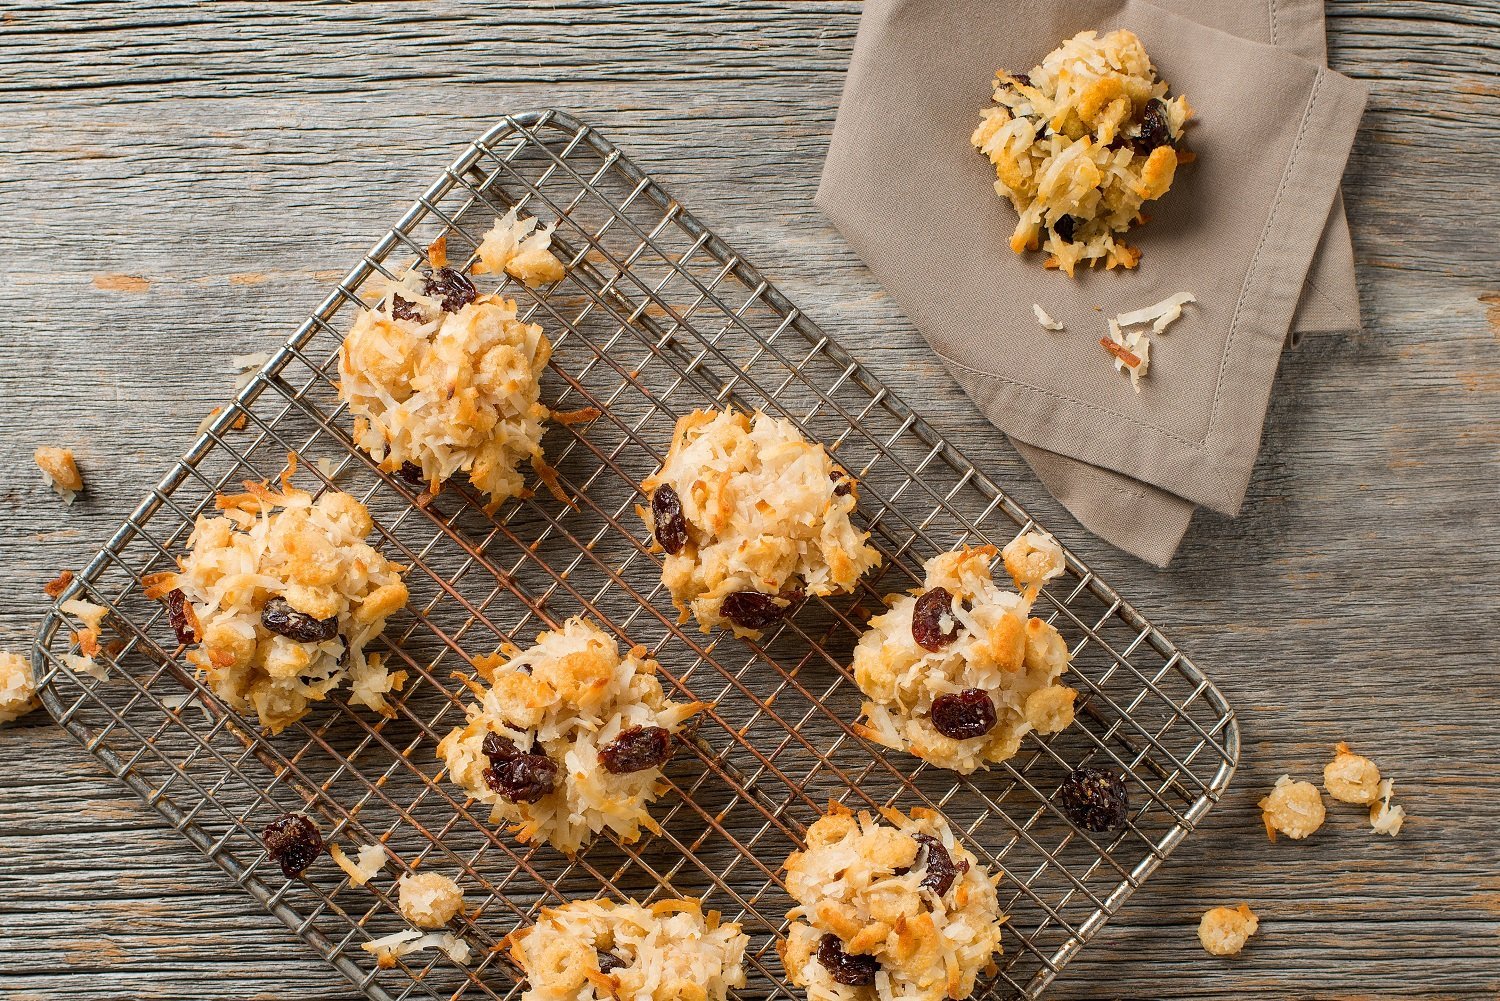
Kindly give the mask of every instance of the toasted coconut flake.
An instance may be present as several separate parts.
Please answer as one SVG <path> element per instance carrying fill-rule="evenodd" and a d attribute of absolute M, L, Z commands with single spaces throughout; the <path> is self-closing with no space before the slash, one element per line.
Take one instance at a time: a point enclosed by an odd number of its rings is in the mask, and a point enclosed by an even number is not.
<path fill-rule="evenodd" d="M 472 269 L 475 274 L 507 273 L 531 288 L 560 280 L 565 275 L 565 265 L 549 250 L 556 225 L 548 225 L 537 229 L 538 222 L 535 218 L 518 219 L 518 208 L 512 208 L 506 215 L 498 219 L 477 248 L 478 260 Z"/>
<path fill-rule="evenodd" d="M 1182 306 L 1197 301 L 1190 292 L 1180 292 L 1148 307 L 1120 314 L 1115 318 L 1121 327 L 1125 327 L 1164 320 L 1168 323 L 1180 316 Z M 1167 326 L 1164 322 L 1161 326 L 1153 326 L 1154 331 L 1158 333 Z"/>
<path fill-rule="evenodd" d="M 379 845 L 375 844 L 360 846 L 354 860 L 349 859 L 340 846 L 336 843 L 330 846 L 329 853 L 337 865 L 348 875 L 351 885 L 357 887 L 363 886 L 382 872 L 387 858 L 385 850 Z"/>
<path fill-rule="evenodd" d="M 231 365 L 238 374 L 234 384 L 235 391 L 242 389 L 253 380 L 257 372 L 270 360 L 271 356 L 270 352 L 258 352 L 248 354 L 233 356 L 230 361 Z M 200 431 L 205 429 L 201 426 Z"/>
<path fill-rule="evenodd" d="M 89 656 L 67 653 L 63 653 L 59 658 L 67 668 L 76 674 L 89 677 L 101 682 L 107 679 L 107 670 L 93 658 Z"/>
<path fill-rule="evenodd" d="M 1388 778 L 1380 782 L 1380 799 L 1370 805 L 1369 817 L 1372 828 L 1375 832 L 1395 837 L 1400 832 L 1406 815 L 1403 807 L 1391 803 L 1394 785 L 1394 781 Z"/>
<path fill-rule="evenodd" d="M 430 932 L 425 934 L 409 929 L 361 944 L 361 949 L 375 955 L 380 968 L 389 968 L 395 965 L 396 960 L 408 954 L 432 948 L 439 948 L 453 961 L 462 965 L 468 965 L 472 957 L 472 952 L 466 941 L 450 932 Z"/>
<path fill-rule="evenodd" d="M 71 449 L 51 446 L 42 446 L 34 450 L 34 460 L 43 474 L 45 482 L 56 491 L 66 504 L 71 505 L 76 498 L 77 493 L 83 490 L 84 482 Z"/>
<path fill-rule="evenodd" d="M 1063 324 L 1050 316 L 1039 304 L 1033 303 L 1032 308 L 1034 314 L 1039 324 L 1045 328 L 1052 331 L 1063 331 L 1065 328 Z"/>
<path fill-rule="evenodd" d="M 69 570 L 64 570 L 59 572 L 58 576 L 43 586 L 44 594 L 51 598 L 57 598 L 65 591 L 75 578 L 75 574 Z"/>
<path fill-rule="evenodd" d="M 1123 370 L 1129 373 L 1133 390 L 1139 394 L 1141 390 L 1141 380 L 1150 369 L 1150 340 L 1144 331 L 1122 331 L 1116 320 L 1109 320 L 1110 338 L 1101 340 L 1101 344 L 1115 357 L 1114 364 L 1117 371 Z"/>

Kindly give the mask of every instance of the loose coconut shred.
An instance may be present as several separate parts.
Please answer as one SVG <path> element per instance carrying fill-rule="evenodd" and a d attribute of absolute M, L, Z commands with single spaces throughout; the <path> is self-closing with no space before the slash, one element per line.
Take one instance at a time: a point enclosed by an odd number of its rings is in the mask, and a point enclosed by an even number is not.
<path fill-rule="evenodd" d="M 994 93 L 996 105 L 982 111 L 983 120 L 970 142 L 990 159 L 997 172 L 996 193 L 1010 201 L 1020 216 L 1009 242 L 1016 254 L 1039 249 L 1048 254 L 1044 265 L 1073 275 L 1078 265 L 1135 268 L 1142 252 L 1122 239 L 1122 234 L 1146 221 L 1141 206 L 1169 191 L 1178 164 L 1190 158 L 1176 148 L 1191 112 L 1185 97 L 1167 98 L 1168 84 L 1159 79 L 1140 40 L 1130 31 L 1118 30 L 1102 36 L 1087 30 L 1064 42 L 1027 73 L 997 72 Z"/>
<path fill-rule="evenodd" d="M 63 500 L 68 506 L 73 503 L 78 493 L 84 489 L 84 482 L 71 449 L 43 445 L 34 451 L 34 460 L 43 475 L 45 481 Z"/>

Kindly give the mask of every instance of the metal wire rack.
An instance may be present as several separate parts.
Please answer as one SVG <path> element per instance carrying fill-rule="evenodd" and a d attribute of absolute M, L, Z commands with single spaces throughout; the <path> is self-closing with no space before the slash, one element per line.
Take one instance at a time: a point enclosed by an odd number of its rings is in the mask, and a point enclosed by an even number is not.
<path fill-rule="evenodd" d="M 1001 545 L 1034 524 L 1020 507 L 608 141 L 566 113 L 550 111 L 507 117 L 466 149 L 216 419 L 73 583 L 68 593 L 108 607 L 106 681 L 72 672 L 60 656 L 75 651 L 66 615 L 49 614 L 33 651 L 46 707 L 66 729 L 195 846 L 372 999 L 518 997 L 520 976 L 492 946 L 545 905 L 592 896 L 700 896 L 751 934 L 744 998 L 793 998 L 775 949 L 789 904 L 778 866 L 831 799 L 859 807 L 936 807 L 1001 879 L 1005 953 L 981 997 L 1035 997 L 1196 824 L 1225 789 L 1238 757 L 1238 726 L 1222 694 L 1165 637 L 1074 556 L 1035 606 L 1071 644 L 1079 722 L 992 771 L 963 778 L 865 743 L 850 731 L 861 701 L 846 667 L 862 619 L 886 593 L 914 586 L 922 559 L 964 543 Z M 505 286 L 555 342 L 543 396 L 555 408 L 596 407 L 603 415 L 586 426 L 552 427 L 544 444 L 576 508 L 541 493 L 488 514 L 467 484 L 452 484 L 424 507 L 404 480 L 383 475 L 354 446 L 334 386 L 340 337 L 376 275 L 397 273 L 445 234 L 450 259 L 461 259 L 497 214 L 515 206 L 559 226 L 554 245 L 569 267 L 564 281 L 534 293 Z M 411 679 L 387 720 L 332 702 L 274 738 L 229 710 L 185 667 L 162 609 L 142 595 L 141 575 L 174 567 L 193 522 L 219 491 L 278 474 L 290 450 L 302 457 L 301 483 L 349 491 L 370 505 L 382 551 L 410 566 L 410 606 L 389 621 L 383 642 Z M 493 827 L 440 772 L 433 747 L 462 717 L 463 689 L 449 675 L 511 638 L 522 643 L 576 613 L 649 648 L 680 695 L 713 703 L 692 742 L 667 766 L 670 788 L 654 808 L 663 832 L 631 846 L 603 836 L 570 861 L 547 846 L 523 847 Z M 788 417 L 861 478 L 860 515 L 885 561 L 854 596 L 809 603 L 759 644 L 679 627 L 634 510 L 638 482 L 659 463 L 677 415 L 697 407 L 731 405 Z M 458 874 L 472 905 L 454 927 L 477 951 L 468 967 L 430 949 L 381 970 L 359 944 L 405 927 L 394 905 L 393 874 L 416 866 Z M 356 889 L 326 860 L 290 881 L 265 856 L 258 832 L 273 817 L 299 808 L 317 817 L 329 842 L 385 844 L 396 859 L 379 879 Z M 1069 769 L 1089 761 L 1125 771 L 1134 808 L 1127 829 L 1106 837 L 1075 828 L 1048 800 Z"/>

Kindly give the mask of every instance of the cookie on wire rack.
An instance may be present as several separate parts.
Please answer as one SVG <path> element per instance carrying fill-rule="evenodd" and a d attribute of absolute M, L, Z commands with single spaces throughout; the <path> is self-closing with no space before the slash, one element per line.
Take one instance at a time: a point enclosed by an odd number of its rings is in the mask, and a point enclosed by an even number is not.
<path fill-rule="evenodd" d="M 947 823 L 936 812 L 916 807 L 908 816 L 893 808 L 884 808 L 879 817 L 835 804 L 806 831 L 806 849 L 792 854 L 786 861 L 786 888 L 797 905 L 786 914 L 791 925 L 779 949 L 791 983 L 805 989 L 808 1001 L 873 1001 L 877 998 L 929 1001 L 968 998 L 981 971 L 993 972 L 1003 922 L 996 891 L 997 876 L 991 877 L 978 859 L 955 838 Z"/>
<path fill-rule="evenodd" d="M 1048 254 L 1044 265 L 1073 275 L 1078 265 L 1135 268 L 1142 252 L 1122 239 L 1126 231 L 1147 221 L 1141 206 L 1167 193 L 1179 164 L 1191 158 L 1177 147 L 1192 111 L 1185 97 L 1167 98 L 1168 84 L 1160 80 L 1139 38 L 1125 29 L 1099 36 L 1093 31 L 1084 31 L 1065 41 L 1027 73 L 997 72 L 993 96 L 996 104 L 982 111 L 983 121 L 971 135 L 971 144 L 988 157 L 997 172 L 996 193 L 1011 202 L 1019 216 L 1009 244 L 1017 254 L 1040 249 Z"/>
<path fill-rule="evenodd" d="M 633 1001 L 725 1001 L 729 990 L 746 985 L 743 956 L 749 940 L 737 923 L 721 921 L 718 911 L 703 912 L 698 899 L 665 899 L 646 907 L 633 901 L 623 904 L 604 899 L 571 902 L 556 908 L 543 908 L 536 924 L 513 932 L 502 941 L 529 981 L 522 1001 L 599 1001 L 618 998 Z"/>
<path fill-rule="evenodd" d="M 374 526 L 366 506 L 348 494 L 331 490 L 316 499 L 290 484 L 297 458 L 291 454 L 278 491 L 261 482 L 245 482 L 246 493 L 218 496 L 219 516 L 199 515 L 178 570 L 144 577 L 147 596 L 164 600 L 180 642 L 193 645 L 185 657 L 201 671 L 213 691 L 236 711 L 251 712 L 274 734 L 304 716 L 336 687 L 347 682 L 350 702 L 391 716 L 386 695 L 403 687 L 406 673 L 387 671 L 381 656 L 364 649 L 383 630 L 387 617 L 405 605 L 409 593 L 400 576 L 406 568 L 385 558 L 366 542 Z"/>
<path fill-rule="evenodd" d="M 854 649 L 854 679 L 866 698 L 856 732 L 873 742 L 910 753 L 935 765 L 967 774 L 1014 756 L 1025 732 L 1054 733 L 1073 723 L 1076 691 L 1057 682 L 1069 665 L 1069 649 L 1055 628 L 1040 619 L 1027 617 L 1041 583 L 1062 571 L 1062 550 L 1050 536 L 1029 532 L 1008 545 L 1002 557 L 1022 594 L 1000 589 L 992 579 L 991 564 L 998 553 L 992 545 L 941 554 L 925 562 L 923 587 L 889 598 L 890 610 L 874 618 Z"/>
<path fill-rule="evenodd" d="M 541 442 L 548 417 L 570 422 L 594 416 L 592 411 L 556 415 L 540 401 L 540 379 L 551 354 L 551 344 L 539 325 L 518 320 L 516 301 L 499 295 L 480 294 L 467 274 L 448 266 L 445 240 L 437 240 L 429 250 L 430 271 L 409 270 L 388 285 L 378 305 L 361 311 L 340 348 L 338 393 L 354 416 L 353 439 L 388 472 L 400 472 L 436 492 L 446 480 L 462 472 L 489 497 L 491 508 L 526 492 L 520 464 L 529 463 L 552 492 L 561 496 L 554 473 L 545 461 Z M 564 265 L 550 252 L 551 227 L 531 232 L 536 220 L 517 220 L 515 210 L 495 224 L 478 249 L 474 273 L 511 273 L 529 285 L 562 278 Z"/>
<path fill-rule="evenodd" d="M 638 646 L 622 655 L 614 639 L 582 618 L 572 618 L 559 629 L 540 633 L 536 645 L 524 651 L 508 646 L 500 653 L 473 659 L 486 685 L 463 678 L 477 700 L 466 707 L 467 723 L 446 735 L 436 749 L 452 780 L 491 808 L 491 823 L 508 823 L 520 842 L 544 841 L 570 856 L 602 830 L 614 831 L 625 843 L 640 839 L 642 829 L 660 832 L 648 809 L 663 787 L 662 767 L 673 753 L 673 737 L 706 703 L 675 703 L 666 698 L 656 674 L 660 666 Z"/>
<path fill-rule="evenodd" d="M 663 577 L 684 622 L 691 614 L 705 631 L 726 624 L 738 635 L 756 638 L 787 615 L 808 595 L 823 596 L 850 591 L 861 576 L 880 562 L 880 555 L 868 542 L 869 535 L 850 522 L 857 503 L 857 484 L 821 444 L 806 441 L 792 423 L 757 412 L 753 416 L 731 411 L 699 410 L 679 418 L 663 466 L 641 483 L 651 505 L 636 510 L 664 553 Z"/>

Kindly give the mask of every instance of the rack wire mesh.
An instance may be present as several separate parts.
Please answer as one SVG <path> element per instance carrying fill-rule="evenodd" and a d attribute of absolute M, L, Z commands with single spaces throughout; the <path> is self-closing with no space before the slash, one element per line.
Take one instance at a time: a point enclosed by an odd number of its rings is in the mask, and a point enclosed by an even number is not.
<path fill-rule="evenodd" d="M 938 808 L 981 860 L 1003 875 L 1004 955 L 981 997 L 1035 997 L 1197 823 L 1225 789 L 1238 757 L 1238 726 L 1220 691 L 1163 635 L 1074 556 L 1035 606 L 1070 642 L 1079 722 L 1054 738 L 1029 737 L 1016 759 L 966 778 L 865 743 L 849 729 L 861 702 L 847 667 L 860 620 L 888 593 L 919 584 L 921 560 L 965 543 L 1001 545 L 1035 524 L 1020 507 L 599 133 L 564 113 L 549 111 L 507 117 L 462 153 L 225 409 L 73 583 L 68 593 L 106 606 L 114 645 L 103 682 L 71 670 L 61 655 L 76 651 L 65 614 L 51 612 L 33 652 L 47 710 L 116 776 L 371 999 L 518 997 L 521 977 L 492 946 L 544 906 L 576 898 L 698 896 L 750 933 L 745 998 L 794 998 L 775 949 L 789 904 L 778 866 L 827 804 Z M 504 284 L 555 342 L 543 394 L 554 408 L 596 407 L 602 416 L 584 426 L 551 428 L 545 445 L 576 508 L 541 493 L 488 513 L 467 484 L 453 484 L 427 505 L 353 446 L 334 385 L 340 333 L 378 277 L 420 261 L 433 238 L 445 234 L 451 260 L 473 249 L 493 218 L 513 206 L 559 225 L 554 245 L 569 267 L 564 281 L 534 293 Z M 383 642 L 411 678 L 388 720 L 352 710 L 338 698 L 274 738 L 226 708 L 185 666 L 161 607 L 142 595 L 141 576 L 175 566 L 194 520 L 221 490 L 277 475 L 292 450 L 320 489 L 345 489 L 370 505 L 382 551 L 411 567 L 409 608 L 390 619 Z M 506 640 L 520 641 L 582 613 L 656 656 L 670 691 L 712 703 L 695 736 L 668 766 L 669 789 L 655 808 L 663 832 L 631 846 L 603 836 L 570 860 L 546 846 L 517 845 L 441 775 L 433 747 L 462 717 L 463 688 L 449 675 Z M 809 603 L 758 644 L 679 627 L 634 510 L 638 482 L 658 465 L 677 415 L 707 405 L 767 410 L 829 445 L 861 481 L 860 514 L 885 562 L 852 596 Z M 453 926 L 479 957 L 465 967 L 430 949 L 382 970 L 359 944 L 402 928 L 391 875 L 417 866 L 459 874 L 472 906 Z M 265 855 L 258 831 L 287 810 L 309 811 L 333 843 L 383 843 L 395 857 L 383 876 L 358 889 L 326 862 L 289 881 Z M 1049 800 L 1068 770 L 1082 763 L 1108 764 L 1126 773 L 1133 807 L 1126 829 L 1106 836 L 1076 828 Z"/>

